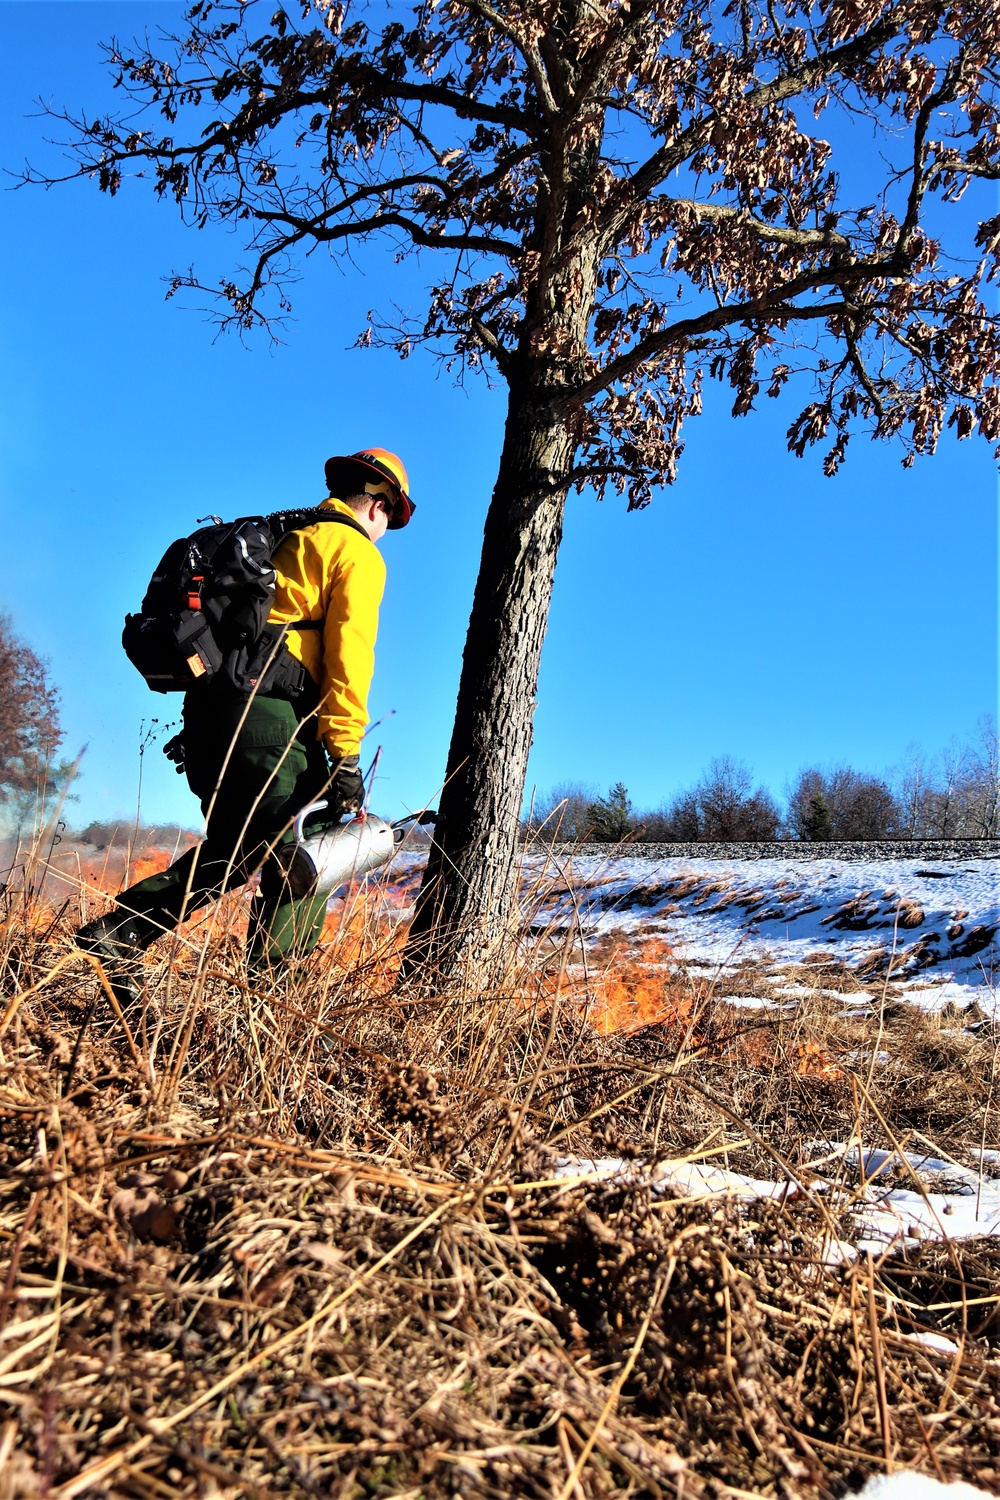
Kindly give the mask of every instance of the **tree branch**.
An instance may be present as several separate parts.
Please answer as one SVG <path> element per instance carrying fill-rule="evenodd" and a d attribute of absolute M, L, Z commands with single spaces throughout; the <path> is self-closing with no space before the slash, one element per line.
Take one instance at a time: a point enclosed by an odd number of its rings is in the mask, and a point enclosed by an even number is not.
<path fill-rule="evenodd" d="M 904 0 L 893 7 L 863 35 L 805 62 L 798 68 L 751 90 L 743 96 L 742 105 L 757 109 L 763 109 L 792 97 L 818 84 L 822 79 L 855 63 L 893 36 L 910 8 L 910 0 Z M 646 199 L 665 178 L 705 144 L 718 117 L 713 110 L 701 119 L 692 122 L 670 143 L 663 146 L 624 181 L 622 190 L 597 222 L 605 245 L 616 238 L 636 203 Z"/>
<path fill-rule="evenodd" d="M 988 180 L 995 180 L 1000 179 L 1000 163 L 973 163 L 961 158 L 956 162 L 945 161 L 937 162 L 928 174 L 928 179 L 948 173 L 966 174 Z"/>
<path fill-rule="evenodd" d="M 502 343 L 492 328 L 478 317 L 474 315 L 470 318 L 470 325 L 477 336 L 495 360 L 500 372 L 506 377 L 511 369 L 511 356 L 509 351 Z"/>
<path fill-rule="evenodd" d="M 827 318 L 850 312 L 850 305 L 844 301 L 802 307 L 783 301 L 772 301 L 765 296 L 746 303 L 713 309 L 697 317 L 679 321 L 641 341 L 629 354 L 611 362 L 595 375 L 558 399 L 552 407 L 560 415 L 588 401 L 603 390 L 637 370 L 640 366 L 673 345 L 684 344 L 704 333 L 716 332 L 735 323 L 761 321 L 773 322 L 804 321 Z M 809 289 L 791 284 L 776 293 L 782 296 Z"/>
<path fill-rule="evenodd" d="M 857 344 L 857 329 L 853 319 L 845 322 L 845 337 L 848 353 L 848 358 L 858 380 L 871 402 L 877 417 L 881 420 L 885 414 L 885 407 L 865 364 Z"/>
<path fill-rule="evenodd" d="M 912 179 L 906 212 L 899 233 L 899 244 L 903 246 L 918 227 L 921 204 L 931 174 L 925 174 L 924 168 L 927 130 L 934 111 L 942 103 L 954 100 L 956 69 L 949 68 L 940 87 L 925 99 L 918 112 L 914 130 Z"/>
<path fill-rule="evenodd" d="M 342 224 L 319 226 L 314 217 L 304 218 L 289 211 L 254 209 L 248 211 L 259 221 L 286 223 L 296 231 L 288 243 L 307 236 L 322 242 L 331 242 L 357 235 L 376 232 L 386 227 L 398 227 L 409 235 L 414 244 L 427 248 L 468 250 L 474 252 L 495 253 L 515 263 L 523 253 L 521 247 L 511 242 L 485 235 L 435 233 L 414 222 L 399 211 L 393 210 Z"/>
<path fill-rule="evenodd" d="M 261 101 L 248 102 L 236 113 L 230 129 L 244 123 L 256 129 L 268 128 L 282 118 L 297 111 L 320 106 L 331 108 L 339 103 L 345 90 L 360 91 L 370 88 L 372 95 L 385 99 L 440 105 L 452 109 L 459 117 L 502 126 L 531 135 L 541 122 L 527 113 L 509 106 L 495 105 L 437 83 L 415 83 L 389 75 L 366 63 L 357 63 L 351 68 L 342 67 L 335 70 L 333 78 L 319 89 L 272 93 Z M 211 76 L 203 82 L 188 80 L 160 87 L 181 93 L 191 89 L 213 90 L 219 81 Z"/>
<path fill-rule="evenodd" d="M 474 119 L 515 129 L 532 137 L 542 122 L 529 113 L 507 106 L 492 105 L 438 84 L 415 84 L 400 80 L 366 69 L 365 75 L 378 85 L 384 97 L 440 105 L 450 108 L 461 118 Z M 328 92 L 323 102 L 330 104 Z"/>
<path fill-rule="evenodd" d="M 821 248 L 828 247 L 848 251 L 852 249 L 850 239 L 835 230 L 797 229 L 769 224 L 754 217 L 745 210 L 729 206 L 710 204 L 691 199 L 677 198 L 662 195 L 650 200 L 650 207 L 664 206 L 691 211 L 698 220 L 723 223 L 734 223 L 737 227 L 751 231 L 760 240 L 801 248 Z"/>
<path fill-rule="evenodd" d="M 507 37 L 524 59 L 543 110 L 550 118 L 557 113 L 558 107 L 549 82 L 542 57 L 537 50 L 529 46 L 518 36 L 504 16 L 487 0 L 460 0 L 466 9 L 478 15 L 501 34 Z"/>
<path fill-rule="evenodd" d="M 583 100 L 589 96 L 593 102 L 606 102 L 594 96 L 594 90 L 599 88 L 606 76 L 609 63 L 629 42 L 632 35 L 647 21 L 658 0 L 641 0 L 641 3 L 634 3 L 627 20 L 623 20 L 619 30 L 609 26 L 605 43 L 594 49 L 587 70 L 581 74 L 570 104 L 571 111 L 575 114 L 579 112 Z"/>

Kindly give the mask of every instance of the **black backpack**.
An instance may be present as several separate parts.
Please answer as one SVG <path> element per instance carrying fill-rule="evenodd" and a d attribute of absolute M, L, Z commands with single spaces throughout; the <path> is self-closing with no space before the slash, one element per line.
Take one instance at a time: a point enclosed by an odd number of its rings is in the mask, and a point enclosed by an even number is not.
<path fill-rule="evenodd" d="M 267 624 L 274 599 L 276 576 L 271 557 L 281 541 L 292 532 L 320 521 L 347 525 L 368 536 L 360 522 L 326 506 L 241 518 L 229 523 L 218 521 L 172 543 L 153 573 L 138 614 L 127 615 L 121 641 L 130 660 L 154 692 L 178 691 L 214 679 L 243 695 L 256 691 L 298 694 L 306 684 L 306 673 L 283 644 L 286 627 Z M 321 621 L 294 621 L 294 629 L 323 628 Z"/>

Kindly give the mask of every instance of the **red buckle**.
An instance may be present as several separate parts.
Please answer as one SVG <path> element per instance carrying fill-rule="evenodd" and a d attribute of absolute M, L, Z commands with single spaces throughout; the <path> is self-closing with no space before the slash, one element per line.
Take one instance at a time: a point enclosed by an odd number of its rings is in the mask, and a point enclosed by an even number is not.
<path fill-rule="evenodd" d="M 196 611 L 201 610 L 201 586 L 204 581 L 203 575 L 196 575 L 192 577 L 192 584 L 198 587 L 189 589 L 187 596 L 187 608 Z"/>

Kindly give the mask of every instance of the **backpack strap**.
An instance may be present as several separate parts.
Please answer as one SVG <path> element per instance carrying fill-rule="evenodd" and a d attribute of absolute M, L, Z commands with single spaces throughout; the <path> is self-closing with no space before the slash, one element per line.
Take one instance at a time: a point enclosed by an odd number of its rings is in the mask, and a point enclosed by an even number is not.
<path fill-rule="evenodd" d="M 281 539 L 295 531 L 318 522 L 333 522 L 349 526 L 367 539 L 371 540 L 365 528 L 354 518 L 337 511 L 321 506 L 306 510 L 277 513 L 266 518 L 276 532 L 280 531 Z M 289 622 L 283 629 L 297 631 L 322 629 L 325 622 L 321 619 Z"/>
<path fill-rule="evenodd" d="M 322 506 L 276 513 L 265 518 L 279 541 L 295 531 L 316 523 L 334 522 L 350 527 L 370 541 L 370 537 L 364 526 L 352 516 Z"/>
<path fill-rule="evenodd" d="M 318 507 L 316 517 L 317 521 L 326 522 L 336 522 L 353 528 L 368 540 L 372 541 L 364 526 L 353 517 L 345 515 L 341 512 L 330 510 L 325 507 Z"/>

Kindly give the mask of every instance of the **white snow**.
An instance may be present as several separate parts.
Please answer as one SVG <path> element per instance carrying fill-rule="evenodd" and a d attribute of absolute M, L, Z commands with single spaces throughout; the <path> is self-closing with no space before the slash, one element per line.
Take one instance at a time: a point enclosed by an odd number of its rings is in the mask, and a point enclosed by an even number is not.
<path fill-rule="evenodd" d="M 1000 974 L 986 976 L 975 971 L 961 979 L 947 979 L 935 983 L 929 974 L 924 978 L 907 986 L 907 998 L 909 1002 L 925 1009 L 937 1011 L 949 1003 L 960 1009 L 975 1001 L 986 1011 L 996 1016 L 1000 981 Z M 993 961 L 997 964 L 997 948 L 994 944 Z"/>
<path fill-rule="evenodd" d="M 952 1340 L 942 1335 L 932 1331 L 921 1331 L 916 1333 L 902 1334 L 897 1336 L 937 1352 L 948 1354 L 954 1354 L 959 1352 L 959 1346 Z"/>
<path fill-rule="evenodd" d="M 720 995 L 715 997 L 716 1003 L 729 1005 L 737 1009 L 753 1010 L 790 1009 L 795 1007 L 781 1007 L 777 1001 L 763 997 L 756 996 Z"/>
<path fill-rule="evenodd" d="M 970 1168 L 934 1156 L 852 1147 L 838 1153 L 845 1165 L 863 1169 L 865 1188 L 855 1211 L 861 1236 L 857 1241 L 858 1249 L 882 1253 L 892 1242 L 917 1242 L 928 1239 L 959 1239 L 982 1235 L 1000 1235 L 1000 1182 Z"/>
<path fill-rule="evenodd" d="M 857 1494 L 857 1500 L 980 1500 L 989 1493 L 963 1481 L 943 1484 L 934 1477 L 908 1470 L 896 1470 L 893 1474 L 873 1476 Z"/>
<path fill-rule="evenodd" d="M 934 1013 L 950 1006 L 960 1013 L 977 1004 L 981 1014 L 957 1025 L 993 1024 L 1000 1016 L 1000 859 L 797 860 L 655 859 L 639 855 L 571 856 L 532 851 L 524 856 L 522 874 L 534 931 L 580 931 L 587 944 L 612 935 L 628 940 L 654 936 L 669 945 L 676 960 L 702 970 L 709 999 L 745 1010 L 783 1009 L 817 997 L 862 1012 L 884 1000 L 889 963 L 892 994 Z M 399 854 L 385 879 L 394 899 L 388 914 L 397 922 L 412 914 L 406 900 L 426 859 L 423 850 Z M 732 994 L 733 972 L 748 963 L 772 994 Z M 815 986 L 803 978 L 802 968 L 822 964 Z M 843 986 L 829 987 L 830 967 L 841 967 Z"/>
<path fill-rule="evenodd" d="M 817 1141 L 816 1154 L 798 1176 L 754 1177 L 704 1162 L 680 1159 L 660 1161 L 651 1167 L 617 1158 L 567 1158 L 557 1174 L 569 1181 L 598 1177 L 648 1181 L 654 1188 L 667 1186 L 684 1198 L 696 1200 L 726 1197 L 746 1203 L 763 1199 L 786 1200 L 791 1194 L 821 1194 L 831 1214 L 846 1211 L 850 1234 L 849 1241 L 832 1238 L 825 1244 L 823 1258 L 828 1263 L 855 1258 L 857 1253 L 883 1254 L 889 1247 L 912 1248 L 921 1241 L 1000 1235 L 1000 1179 L 928 1154 L 903 1153 Z"/>
<path fill-rule="evenodd" d="M 1000 861 L 892 859 L 859 861 L 649 859 L 632 855 L 603 859 L 593 856 L 562 857 L 531 854 L 525 860 L 525 881 L 549 882 L 551 890 L 535 920 L 558 930 L 579 923 L 590 940 L 611 933 L 657 936 L 670 944 L 679 959 L 717 971 L 720 976 L 750 959 L 775 971 L 816 961 L 819 954 L 858 972 L 858 991 L 830 990 L 787 979 L 777 992 L 785 1000 L 817 995 L 856 1005 L 879 996 L 891 958 L 893 982 L 907 987 L 907 998 L 922 1007 L 937 1010 L 950 1003 L 961 1009 L 975 1000 L 990 1017 L 998 1014 L 995 974 L 1000 974 Z"/>

